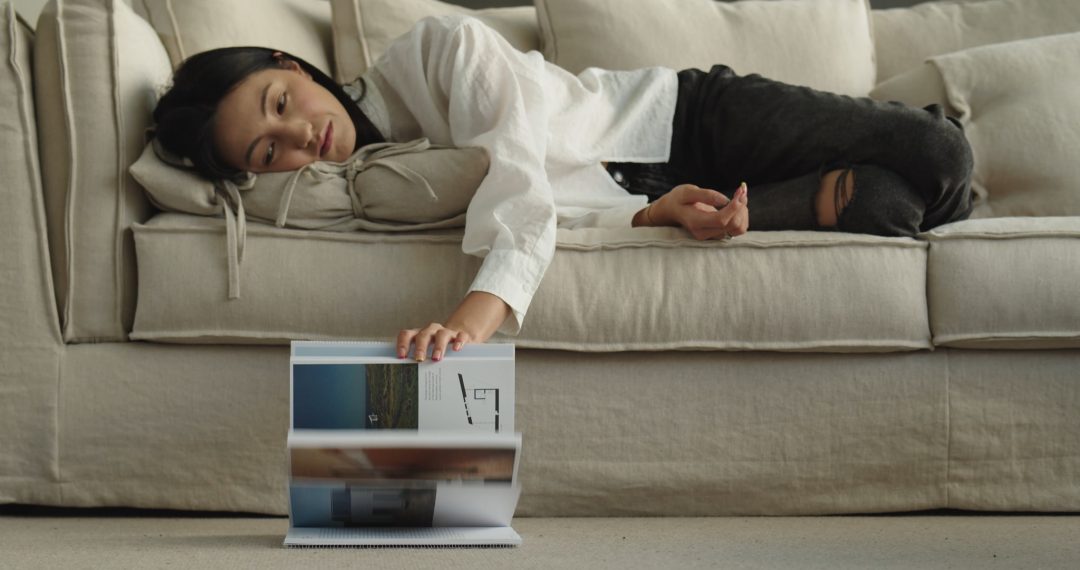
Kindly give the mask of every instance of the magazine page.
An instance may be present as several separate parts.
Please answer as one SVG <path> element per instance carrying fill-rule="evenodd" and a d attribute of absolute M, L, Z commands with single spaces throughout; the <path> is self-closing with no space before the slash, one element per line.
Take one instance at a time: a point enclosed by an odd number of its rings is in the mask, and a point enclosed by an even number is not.
<path fill-rule="evenodd" d="M 520 494 L 517 472 L 521 446 L 521 434 L 409 433 L 380 430 L 291 431 L 288 439 L 290 478 L 290 524 L 294 527 L 478 527 L 509 526 Z"/>
<path fill-rule="evenodd" d="M 510 344 L 466 344 L 461 350 L 447 354 L 440 362 L 419 362 L 397 359 L 394 343 L 297 341 L 292 344 L 291 373 L 291 429 L 459 431 L 478 433 L 514 433 L 514 346 Z"/>

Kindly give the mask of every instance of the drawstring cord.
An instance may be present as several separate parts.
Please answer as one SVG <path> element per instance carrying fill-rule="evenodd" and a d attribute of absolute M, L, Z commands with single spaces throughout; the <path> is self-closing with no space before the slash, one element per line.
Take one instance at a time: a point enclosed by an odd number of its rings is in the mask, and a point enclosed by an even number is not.
<path fill-rule="evenodd" d="M 224 213 L 226 224 L 226 241 L 228 272 L 228 299 L 237 299 L 240 295 L 240 267 L 243 261 L 244 251 L 246 243 L 246 217 L 240 191 L 250 189 L 255 184 L 253 176 L 239 186 L 229 180 L 222 180 L 214 184 Z M 233 205 L 237 209 L 234 214 Z"/>

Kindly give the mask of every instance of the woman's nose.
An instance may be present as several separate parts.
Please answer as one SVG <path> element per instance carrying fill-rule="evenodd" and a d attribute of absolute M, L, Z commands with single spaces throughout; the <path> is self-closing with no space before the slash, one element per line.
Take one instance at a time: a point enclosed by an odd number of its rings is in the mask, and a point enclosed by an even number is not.
<path fill-rule="evenodd" d="M 305 148 L 314 143 L 315 134 L 313 126 L 310 122 L 302 120 L 294 120 L 285 124 L 286 138 L 289 142 L 299 148 Z"/>

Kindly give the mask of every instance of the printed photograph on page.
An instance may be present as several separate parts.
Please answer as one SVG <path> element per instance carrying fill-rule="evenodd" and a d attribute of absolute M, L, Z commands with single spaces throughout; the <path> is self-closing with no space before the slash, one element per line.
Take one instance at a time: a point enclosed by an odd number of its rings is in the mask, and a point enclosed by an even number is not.
<path fill-rule="evenodd" d="M 511 433 L 514 428 L 514 361 L 497 359 L 473 360 L 451 358 L 436 364 L 399 363 L 293 364 L 293 429 L 370 429 L 445 430 L 490 433 Z"/>

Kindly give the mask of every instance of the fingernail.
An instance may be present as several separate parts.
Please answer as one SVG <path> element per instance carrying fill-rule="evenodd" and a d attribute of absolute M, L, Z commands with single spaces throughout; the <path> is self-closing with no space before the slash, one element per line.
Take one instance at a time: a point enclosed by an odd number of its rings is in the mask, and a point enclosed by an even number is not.
<path fill-rule="evenodd" d="M 437 351 L 433 353 L 433 361 L 438 361 L 440 360 L 442 355 L 441 352 Z"/>
<path fill-rule="evenodd" d="M 457 343 L 454 345 L 454 349 L 456 350 L 460 350 L 462 346 L 461 343 Z"/>

